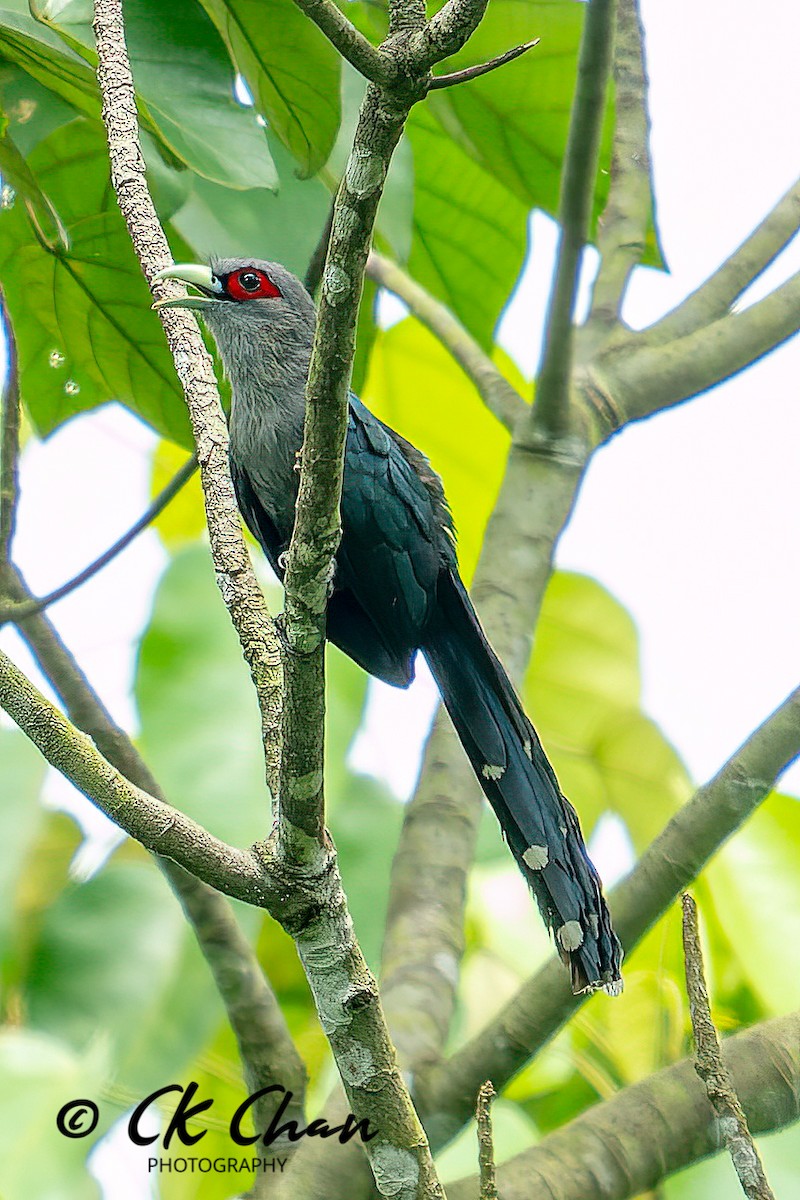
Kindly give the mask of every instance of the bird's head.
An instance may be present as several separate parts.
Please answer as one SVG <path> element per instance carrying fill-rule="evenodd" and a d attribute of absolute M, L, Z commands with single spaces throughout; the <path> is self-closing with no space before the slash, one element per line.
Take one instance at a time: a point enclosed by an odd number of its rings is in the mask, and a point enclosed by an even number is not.
<path fill-rule="evenodd" d="M 294 358 L 310 355 L 316 316 L 313 302 L 301 281 L 279 263 L 249 258 L 211 259 L 211 264 L 178 264 L 160 272 L 154 278 L 154 282 L 170 279 L 181 281 L 195 288 L 195 294 L 155 301 L 153 309 L 184 308 L 198 310 L 215 339 L 229 374 L 243 358 L 290 355 Z"/>

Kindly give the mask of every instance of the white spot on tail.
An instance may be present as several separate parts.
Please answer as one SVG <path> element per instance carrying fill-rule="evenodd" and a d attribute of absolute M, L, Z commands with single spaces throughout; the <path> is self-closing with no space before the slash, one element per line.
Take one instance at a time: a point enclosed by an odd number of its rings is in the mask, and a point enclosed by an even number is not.
<path fill-rule="evenodd" d="M 610 996 L 614 997 L 618 996 L 623 992 L 624 984 L 622 978 L 617 978 L 619 979 L 604 984 L 602 990 Z"/>
<path fill-rule="evenodd" d="M 562 947 L 566 950 L 573 950 L 578 948 L 582 944 L 584 937 L 582 928 L 580 924 L 577 920 L 567 922 L 557 930 L 557 937 Z"/>
<path fill-rule="evenodd" d="M 527 848 L 523 854 L 523 860 L 527 866 L 533 870 L 540 870 L 547 865 L 549 858 L 548 850 L 547 846 L 532 845 Z"/>
<path fill-rule="evenodd" d="M 484 778 L 495 780 L 499 780 L 505 772 L 505 767 L 492 764 L 485 764 L 482 768 L 482 774 Z"/>

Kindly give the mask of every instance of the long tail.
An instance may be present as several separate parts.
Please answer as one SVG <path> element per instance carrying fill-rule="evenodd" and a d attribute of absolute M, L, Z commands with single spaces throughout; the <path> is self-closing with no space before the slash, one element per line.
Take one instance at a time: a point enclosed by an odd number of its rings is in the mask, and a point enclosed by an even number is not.
<path fill-rule="evenodd" d="M 553 930 L 559 954 L 570 970 L 575 993 L 602 987 L 613 994 L 620 990 L 621 947 L 614 933 L 597 872 L 589 859 L 575 810 L 562 794 L 553 769 L 500 661 L 489 645 L 461 579 L 448 571 L 440 577 L 437 612 L 427 632 L 423 650 L 460 739 L 518 865 L 533 892 L 545 922 Z"/>

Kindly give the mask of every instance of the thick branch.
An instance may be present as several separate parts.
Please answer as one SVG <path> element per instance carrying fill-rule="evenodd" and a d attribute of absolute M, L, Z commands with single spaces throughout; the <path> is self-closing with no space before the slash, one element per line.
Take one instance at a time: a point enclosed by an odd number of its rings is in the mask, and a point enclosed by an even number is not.
<path fill-rule="evenodd" d="M 8 360 L 5 382 L 0 403 L 0 562 L 8 562 L 14 532 L 19 491 L 18 471 L 20 424 L 20 401 L 19 374 L 16 343 L 4 298 L 0 291 L 0 316 L 6 341 Z"/>
<path fill-rule="evenodd" d="M 739 296 L 765 271 L 800 229 L 800 180 L 794 183 L 760 224 L 716 271 L 680 304 L 646 332 L 648 340 L 659 342 L 682 337 L 726 315 Z"/>
<path fill-rule="evenodd" d="M 87 582 L 129 546 L 162 512 L 196 471 L 198 465 L 196 457 L 192 455 L 187 462 L 157 496 L 145 512 L 123 536 L 78 574 L 43 597 L 36 597 L 28 593 L 23 601 L 10 606 L 0 605 L 0 625 L 9 620 L 16 622 L 44 610 L 71 593 Z"/>
<path fill-rule="evenodd" d="M 533 428 L 543 436 L 560 436 L 568 430 L 571 373 L 573 352 L 573 312 L 578 283 L 582 252 L 587 240 L 597 174 L 600 139 L 604 114 L 614 32 L 615 0 L 588 0 L 579 58 L 577 87 L 571 111 L 568 137 L 562 174 L 559 207 L 560 235 L 554 282 L 545 327 L 543 358 L 532 416 Z"/>
<path fill-rule="evenodd" d="M 510 432 L 519 418 L 529 408 L 525 401 L 475 340 L 447 307 L 437 300 L 395 263 L 373 250 L 367 262 L 367 274 L 380 286 L 385 288 L 401 299 L 415 316 L 437 337 L 457 361 L 474 384 L 487 407 Z"/>
<path fill-rule="evenodd" d="M 722 1057 L 718 1035 L 712 1020 L 704 970 L 696 903 L 688 893 L 683 895 L 683 936 L 686 982 L 696 1049 L 695 1069 L 703 1082 L 710 1102 L 717 1116 L 721 1132 L 746 1196 L 751 1200 L 776 1200 L 768 1183 L 731 1075 Z"/>
<path fill-rule="evenodd" d="M 246 551 L 227 460 L 228 435 L 212 365 L 192 314 L 172 308 L 160 314 L 185 396 L 197 446 L 212 555 L 219 585 L 251 671 L 260 705 L 268 781 L 274 794 L 277 788 L 282 690 L 280 645 Z M 170 251 L 147 188 L 144 162 L 139 143 L 135 92 L 125 44 L 121 0 L 96 0 L 94 24 L 98 57 L 98 80 L 103 100 L 103 116 L 108 138 L 112 180 L 131 239 L 147 281 L 171 263 Z"/>
<path fill-rule="evenodd" d="M 297 1120 L 303 1116 L 306 1070 L 297 1052 L 274 995 L 249 944 L 223 896 L 169 859 L 160 857 L 158 863 L 182 905 L 214 977 L 240 1051 L 245 1080 L 251 1093 L 278 1081 L 294 1093 L 293 1110 Z M 129 737 L 115 723 L 48 618 L 35 613 L 19 623 L 19 629 L 45 675 L 58 694 L 71 721 L 90 736 L 103 755 L 135 785 L 163 802 L 165 797 Z M 6 570 L 3 589 L 17 599 L 19 609 L 28 609 L 31 597 L 19 574 Z M 266 1096 L 256 1107 L 258 1119 L 269 1121 L 275 1109 L 275 1099 Z"/>
<path fill-rule="evenodd" d="M 412 43 L 414 56 L 421 67 L 428 69 L 438 62 L 458 52 L 467 42 L 480 23 L 486 9 L 488 0 L 447 0 Z"/>
<path fill-rule="evenodd" d="M 644 35 L 637 0 L 619 0 L 614 45 L 615 117 L 610 184 L 607 202 L 598 226 L 597 245 L 600 257 L 600 266 L 593 290 L 589 325 L 610 326 L 617 322 L 630 275 L 644 253 L 652 200 L 649 142 L 650 129 L 647 100 L 648 84 L 645 66 Z"/>
<path fill-rule="evenodd" d="M 533 1197 L 556 1197 L 560 1200 L 630 1200 L 657 1186 L 666 1176 L 721 1150 L 720 1131 L 704 1089 L 688 1059 L 625 1088 L 609 1100 L 594 1107 L 498 1169 L 499 1194 L 506 1200 L 529 1200 Z M 725 1056 L 754 1133 L 769 1133 L 800 1119 L 800 1013 L 767 1022 L 724 1040 Z M 478 1200 L 479 1189 L 477 1177 L 448 1184 L 448 1200 Z"/>
<path fill-rule="evenodd" d="M 676 814 L 644 854 L 630 875 L 615 888 L 609 899 L 614 926 L 625 950 L 628 954 L 725 841 L 744 823 L 771 791 L 778 777 L 800 753 L 800 692 L 799 688 L 758 728 L 715 777 Z M 437 1148 L 449 1141 L 472 1115 L 477 1090 L 488 1074 L 498 1091 L 548 1041 L 583 1001 L 572 995 L 560 964 L 554 960 L 529 980 L 488 1026 L 425 1079 L 418 1080 L 418 1099 L 432 1145 Z"/>
<path fill-rule="evenodd" d="M 369 81 L 386 86 L 391 84 L 395 75 L 392 60 L 369 42 L 347 18 L 332 0 L 294 0 L 297 5 L 318 27 L 344 58 Z"/>
<path fill-rule="evenodd" d="M 618 422 L 637 420 L 687 400 L 737 374 L 796 333 L 800 327 L 800 275 L 799 271 L 769 295 L 740 313 L 729 314 L 698 330 L 663 345 L 652 344 L 649 335 L 627 335 L 617 342 L 615 338 L 589 371 L 601 392 L 613 398 Z"/>

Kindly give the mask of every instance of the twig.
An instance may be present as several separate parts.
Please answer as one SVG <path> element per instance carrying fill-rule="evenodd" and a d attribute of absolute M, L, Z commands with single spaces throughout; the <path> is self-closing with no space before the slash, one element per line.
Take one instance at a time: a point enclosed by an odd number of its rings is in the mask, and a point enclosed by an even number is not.
<path fill-rule="evenodd" d="M 486 1081 L 479 1090 L 476 1107 L 476 1117 L 478 1136 L 479 1154 L 480 1200 L 498 1200 L 492 1126 L 491 1105 L 496 1094 L 492 1082 Z"/>
<path fill-rule="evenodd" d="M 556 1197 L 560 1200 L 631 1200 L 656 1187 L 669 1175 L 720 1151 L 717 1123 L 710 1119 L 708 1098 L 691 1061 L 686 1059 L 622 1089 L 609 1099 L 594 1106 L 498 1168 L 498 1191 L 504 1200 L 529 1200 L 533 1197 Z M 800 1012 L 764 1022 L 724 1040 L 725 1053 L 738 1093 L 746 1106 L 751 1129 L 756 1133 L 771 1133 L 800 1119 Z M 448 1200 L 476 1200 L 479 1192 L 476 1175 L 448 1184 Z"/>
<path fill-rule="evenodd" d="M 272 991 L 250 946 L 223 896 L 167 858 L 156 859 L 182 906 L 214 977 L 240 1051 L 245 1080 L 251 1093 L 278 1081 L 293 1093 L 292 1114 L 299 1119 L 304 1109 L 305 1071 Z M 46 678 L 50 681 L 74 724 L 90 736 L 104 756 L 134 784 L 161 801 L 166 801 L 157 783 L 129 737 L 115 723 L 47 616 L 36 612 L 19 623 L 19 629 Z M 18 611 L 29 607 L 30 593 L 19 574 L 5 571 L 5 591 L 19 600 Z M 258 1120 L 270 1120 L 276 1106 L 273 1098 L 265 1097 L 255 1105 Z"/>
<path fill-rule="evenodd" d="M 739 296 L 759 277 L 781 252 L 800 228 L 800 179 L 793 184 L 759 225 L 706 281 L 666 316 L 646 331 L 647 339 L 658 343 L 684 336 L 726 315 Z"/>
<path fill-rule="evenodd" d="M 507 429 L 512 430 L 520 416 L 529 409 L 526 402 L 448 308 L 437 300 L 395 263 L 373 250 L 367 262 L 367 274 L 377 283 L 401 299 L 415 316 L 437 337 L 462 367 L 474 384 L 487 407 Z"/>
<path fill-rule="evenodd" d="M 649 333 L 629 335 L 612 341 L 588 372 L 598 389 L 612 399 L 617 425 L 640 419 L 685 401 L 737 374 L 800 330 L 800 271 L 768 295 L 742 312 L 725 316 L 682 337 L 662 345 L 651 340 Z"/>
<path fill-rule="evenodd" d="M 639 860 L 632 872 L 612 891 L 609 900 L 614 926 L 628 954 L 713 855 L 767 797 L 781 773 L 800 753 L 800 692 L 799 688 L 757 729 L 711 781 L 698 790 L 694 797 L 676 814 Z M 471 1118 L 472 1100 L 489 1071 L 495 1086 L 501 1089 L 552 1036 L 580 1005 L 581 1000 L 572 995 L 557 962 L 553 961 L 527 981 L 495 1018 L 446 1062 L 418 1081 L 418 1101 L 429 1128 L 437 1130 L 431 1141 L 437 1150 Z"/>
<path fill-rule="evenodd" d="M 0 436 L 0 561 L 5 562 L 9 560 L 11 545 L 14 533 L 19 492 L 18 465 L 19 455 L 20 405 L 19 373 L 16 340 L 4 297 L 0 290 L 0 315 L 6 340 L 8 361 L 5 383 L 0 404 L 1 421 Z"/>
<path fill-rule="evenodd" d="M 369 81 L 386 86 L 391 85 L 394 75 L 392 60 L 369 42 L 347 18 L 332 0 L 294 0 L 297 5 L 318 27 L 344 58 Z"/>
<path fill-rule="evenodd" d="M 540 43 L 541 39 L 537 38 L 517 46 L 486 62 L 451 73 L 433 77 L 429 84 L 429 90 L 446 88 L 470 81 L 488 73 L 513 61 Z"/>
<path fill-rule="evenodd" d="M 192 314 L 170 308 L 159 313 L 184 391 L 197 448 L 212 555 L 218 582 L 252 674 L 261 713 L 267 776 L 273 795 L 277 793 L 280 751 L 280 714 L 283 694 L 280 643 L 251 565 L 243 537 L 227 460 L 228 434 L 212 365 Z M 94 24 L 98 57 L 98 79 L 103 100 L 103 118 L 107 132 L 113 186 L 147 282 L 171 262 L 170 251 L 146 185 L 144 161 L 139 142 L 135 91 L 125 44 L 121 0 L 96 0 Z"/>
<path fill-rule="evenodd" d="M 43 597 L 31 597 L 13 606 L 0 607 L 0 625 L 9 620 L 17 622 L 36 613 L 41 612 L 79 588 L 98 573 L 131 544 L 133 540 L 157 518 L 197 470 L 198 464 L 196 456 L 192 455 L 158 495 L 145 512 L 123 536 L 78 574 Z"/>
<path fill-rule="evenodd" d="M 696 1050 L 695 1068 L 706 1089 L 709 1101 L 717 1115 L 719 1127 L 745 1194 L 751 1200 L 776 1200 L 768 1182 L 730 1073 L 723 1061 L 719 1039 L 712 1019 L 704 970 L 696 904 L 692 896 L 686 893 L 682 896 L 683 914 L 683 940 L 686 983 Z"/>
<path fill-rule="evenodd" d="M 582 252 L 587 240 L 597 174 L 598 157 L 613 43 L 615 0 L 588 0 L 579 55 L 577 88 L 571 111 L 568 137 L 562 174 L 559 207 L 560 236 L 554 282 L 545 327 L 543 358 L 531 418 L 534 429 L 544 436 L 555 438 L 565 435 L 569 427 L 569 399 L 573 341 L 573 312 Z"/>
<path fill-rule="evenodd" d="M 652 191 L 649 146 L 648 81 L 645 68 L 644 39 L 638 0 L 619 0 L 614 45 L 615 114 L 610 184 L 607 202 L 598 226 L 597 245 L 600 256 L 600 266 L 593 290 L 588 326 L 610 327 L 617 322 L 631 272 L 643 255 L 652 205 Z"/>

